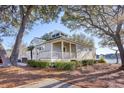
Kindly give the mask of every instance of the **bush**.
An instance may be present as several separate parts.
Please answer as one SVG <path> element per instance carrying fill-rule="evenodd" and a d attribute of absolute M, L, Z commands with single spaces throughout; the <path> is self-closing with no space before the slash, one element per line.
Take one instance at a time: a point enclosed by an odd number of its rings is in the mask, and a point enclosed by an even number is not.
<path fill-rule="evenodd" d="M 107 63 L 102 56 L 98 61 L 98 63 Z"/>
<path fill-rule="evenodd" d="M 40 61 L 28 60 L 28 65 L 34 67 L 38 67 L 45 68 L 49 67 L 50 62 L 48 61 Z"/>
<path fill-rule="evenodd" d="M 76 63 L 74 62 L 64 62 L 60 61 L 62 62 L 55 62 L 54 64 L 56 69 L 61 70 L 72 70 L 76 69 Z"/>
<path fill-rule="evenodd" d="M 96 60 L 84 60 L 80 61 L 82 66 L 92 65 L 96 63 Z"/>
<path fill-rule="evenodd" d="M 76 60 L 71 60 L 71 62 L 75 62 L 76 66 L 77 67 L 81 67 L 81 62 L 80 62 Z"/>
<path fill-rule="evenodd" d="M 54 68 L 55 68 L 55 62 L 50 62 L 49 67 Z"/>

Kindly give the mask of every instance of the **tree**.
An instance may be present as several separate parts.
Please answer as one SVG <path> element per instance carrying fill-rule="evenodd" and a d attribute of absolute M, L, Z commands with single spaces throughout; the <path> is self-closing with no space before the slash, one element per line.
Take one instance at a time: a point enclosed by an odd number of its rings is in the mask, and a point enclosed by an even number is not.
<path fill-rule="evenodd" d="M 79 34 L 74 34 L 69 38 L 71 39 L 78 42 L 82 43 L 85 47 L 94 47 L 94 44 L 93 39 L 86 37 L 87 36 L 81 33 Z"/>
<path fill-rule="evenodd" d="M 29 52 L 30 50 L 31 61 L 33 58 L 33 52 L 34 46 L 29 46 L 28 49 Z"/>
<path fill-rule="evenodd" d="M 115 43 L 111 38 L 112 37 L 106 37 L 105 39 L 98 43 L 102 46 L 100 47 L 107 47 L 112 50 L 115 51 L 116 60 L 116 64 L 118 64 L 119 63 L 118 50 L 116 47 L 117 47 Z"/>
<path fill-rule="evenodd" d="M 77 29 L 81 29 L 83 28 L 85 32 L 90 33 L 98 37 L 98 38 L 102 38 L 103 42 L 106 37 L 107 37 L 115 43 L 119 51 L 122 64 L 122 67 L 121 65 L 120 69 L 124 69 L 124 50 L 123 43 L 122 43 L 124 39 L 124 23 L 124 6 L 105 6 L 102 5 L 98 6 L 65 6 L 64 10 L 65 10 L 64 14 L 62 18 L 62 21 L 64 25 L 73 30 Z"/>
<path fill-rule="evenodd" d="M 7 23 L 7 28 L 3 28 L 7 31 L 12 32 L 9 30 L 17 30 L 17 35 L 14 46 L 10 59 L 11 63 L 16 66 L 17 65 L 17 61 L 19 53 L 19 47 L 21 44 L 24 32 L 27 30 L 25 29 L 30 29 L 33 25 L 34 23 L 38 21 L 42 23 L 48 23 L 54 20 L 56 20 L 56 18 L 57 18 L 60 11 L 60 8 L 57 6 L 43 6 L 27 5 L 29 6 L 25 5 L 21 6 L 23 5 L 18 6 L 16 5 L 10 6 L 10 5 L 8 6 L 0 6 L 0 19 L 2 27 L 6 27 L 5 26 Z"/>
<path fill-rule="evenodd" d="M 118 50 L 116 49 L 110 49 L 114 51 L 115 51 L 116 60 L 116 64 L 120 63 L 119 62 L 118 54 Z"/>
<path fill-rule="evenodd" d="M 0 56 L 2 63 L 3 61 L 3 66 L 8 66 L 9 59 L 8 59 L 6 51 L 0 41 Z"/>

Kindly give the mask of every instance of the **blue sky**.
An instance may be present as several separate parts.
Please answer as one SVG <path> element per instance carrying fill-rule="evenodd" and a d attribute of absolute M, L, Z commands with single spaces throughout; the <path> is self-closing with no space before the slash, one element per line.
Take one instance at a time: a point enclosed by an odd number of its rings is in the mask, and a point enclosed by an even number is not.
<path fill-rule="evenodd" d="M 69 29 L 59 22 L 51 22 L 53 23 L 45 24 L 38 24 L 34 25 L 32 29 L 29 31 L 28 30 L 29 33 L 24 36 L 23 41 L 25 43 L 27 43 L 27 46 L 29 44 L 31 40 L 35 37 L 39 37 L 48 32 L 50 32 L 54 30 L 59 30 L 64 32 L 70 35 L 74 33 L 79 33 L 84 31 L 82 30 L 70 31 L 70 29 Z M 95 42 L 96 52 L 98 54 L 104 54 L 113 53 L 115 52 L 107 48 L 102 48 L 98 45 L 99 39 L 95 37 L 92 36 L 92 38 L 93 38 Z M 3 44 L 6 49 L 12 48 L 10 47 L 14 44 L 15 40 L 15 37 L 5 37 L 3 41 Z M 88 36 L 90 36 L 89 34 Z"/>

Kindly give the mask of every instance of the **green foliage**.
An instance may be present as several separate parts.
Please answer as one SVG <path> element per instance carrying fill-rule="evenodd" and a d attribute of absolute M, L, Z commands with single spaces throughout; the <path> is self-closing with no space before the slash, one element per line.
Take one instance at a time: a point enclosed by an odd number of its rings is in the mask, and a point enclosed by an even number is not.
<path fill-rule="evenodd" d="M 73 41 L 79 42 L 85 46 L 88 47 L 94 47 L 94 44 L 93 39 L 92 39 L 88 37 L 86 37 L 86 35 L 82 33 L 78 34 L 73 34 L 70 39 L 75 40 Z"/>
<path fill-rule="evenodd" d="M 29 66 L 34 67 L 35 67 L 48 68 L 50 64 L 50 62 L 48 61 L 40 61 L 28 60 L 28 62 L 27 62 Z"/>
<path fill-rule="evenodd" d="M 76 60 L 71 60 L 71 62 L 75 62 L 76 66 L 77 67 L 81 67 L 81 62 L 80 62 Z"/>
<path fill-rule="evenodd" d="M 62 61 L 53 62 L 47 61 L 40 61 L 28 60 L 28 65 L 32 67 L 38 67 L 45 68 L 49 67 L 54 68 L 58 70 L 74 70 L 78 67 L 90 65 L 96 64 L 97 63 L 96 60 L 81 60 L 83 61 L 71 60 L 70 62 Z"/>
<path fill-rule="evenodd" d="M 92 65 L 97 63 L 96 60 L 83 60 L 81 61 L 80 61 L 82 65 L 83 66 Z"/>
<path fill-rule="evenodd" d="M 54 64 L 56 69 L 61 70 L 72 70 L 76 69 L 76 63 L 74 62 L 64 62 L 60 61 L 62 62 L 55 62 Z"/>
<path fill-rule="evenodd" d="M 54 6 L 50 5 L 1 5 L 0 8 L 0 38 L 1 36 L 1 32 L 8 32 L 17 31 L 16 34 L 16 38 L 13 50 L 12 51 L 10 58 L 10 63 L 11 61 L 12 65 L 15 65 L 16 67 L 17 63 L 16 60 L 17 60 L 19 53 L 19 46 L 21 45 L 23 36 L 27 29 L 31 29 L 35 23 L 48 23 L 54 21 L 58 18 L 59 12 L 60 14 L 61 8 L 59 6 L 53 5 Z"/>
<path fill-rule="evenodd" d="M 0 20 L 1 18 L 0 24 L 1 22 L 0 29 L 2 26 L 2 30 L 8 31 L 7 30 L 11 31 L 10 30 L 9 28 L 12 28 L 10 29 L 14 28 L 18 29 L 20 27 L 21 23 L 21 21 L 25 21 L 21 19 L 24 17 L 22 16 L 28 16 L 28 22 L 26 26 L 26 28 L 32 28 L 32 27 L 37 20 L 41 22 L 42 23 L 48 23 L 52 21 L 57 19 L 58 17 L 59 12 L 60 14 L 61 8 L 60 6 L 52 5 L 1 5 L 0 8 Z M 27 12 L 30 7 L 31 7 L 31 9 L 30 13 L 27 13 Z"/>
<path fill-rule="evenodd" d="M 76 63 L 74 62 L 62 62 L 64 61 L 58 62 L 54 62 L 54 63 L 47 61 L 40 61 L 28 60 L 28 62 L 27 62 L 29 66 L 34 67 L 38 67 L 45 68 L 52 67 L 53 69 L 53 67 L 59 70 L 72 70 L 76 69 Z"/>
<path fill-rule="evenodd" d="M 102 56 L 98 61 L 98 63 L 107 63 Z"/>
<path fill-rule="evenodd" d="M 28 51 L 32 51 L 34 48 L 34 46 L 29 46 L 28 49 Z"/>
<path fill-rule="evenodd" d="M 122 17 L 121 13 L 123 10 L 123 6 L 118 6 L 120 5 L 114 6 L 103 6 L 99 5 L 93 6 L 92 5 L 88 6 L 77 6 L 73 5 L 71 6 L 66 6 L 65 9 L 66 10 L 62 18 L 62 23 L 66 26 L 72 30 L 82 29 L 83 27 L 83 31 L 84 31 L 89 34 L 90 32 L 90 34 L 99 37 L 97 38 L 102 38 L 102 39 L 99 44 L 106 47 L 115 47 L 117 46 L 116 42 L 113 38 L 113 37 L 117 37 L 117 35 L 120 35 L 121 40 L 123 40 L 124 35 L 124 31 L 122 29 L 122 21 L 123 17 Z M 122 34 L 114 34 L 117 32 L 121 33 Z M 116 16 L 119 16 L 117 20 L 116 17 Z M 119 24 L 120 21 L 120 26 Z M 114 29 L 112 28 L 115 27 Z"/>

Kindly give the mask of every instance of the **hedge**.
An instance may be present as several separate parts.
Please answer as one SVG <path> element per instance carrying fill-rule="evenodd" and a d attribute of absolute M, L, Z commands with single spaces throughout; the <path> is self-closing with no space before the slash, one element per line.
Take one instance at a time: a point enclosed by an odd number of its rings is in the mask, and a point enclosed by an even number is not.
<path fill-rule="evenodd" d="M 80 65 L 84 66 L 96 64 L 98 62 L 95 60 L 83 60 L 79 62 L 82 64 Z"/>
<path fill-rule="evenodd" d="M 76 63 L 74 62 L 55 62 L 54 65 L 56 69 L 61 70 L 72 70 L 76 69 Z"/>
<path fill-rule="evenodd" d="M 27 62 L 29 66 L 36 67 L 46 68 L 49 67 L 50 63 L 49 61 L 38 61 L 32 60 L 28 60 L 28 62 Z"/>
<path fill-rule="evenodd" d="M 72 60 L 69 62 L 61 61 L 57 62 L 59 61 L 55 62 L 45 61 L 41 60 L 43 61 L 28 60 L 28 62 L 27 62 L 29 66 L 34 67 L 49 68 L 47 67 L 55 68 L 59 70 L 73 70 L 77 68 L 78 67 L 90 65 L 92 65 L 98 62 L 102 62 L 102 59 L 101 61 L 91 60 L 84 60 L 80 61 Z"/>
<path fill-rule="evenodd" d="M 75 62 L 76 66 L 77 67 L 81 67 L 82 65 L 80 61 L 75 60 L 71 60 L 71 62 Z"/>

